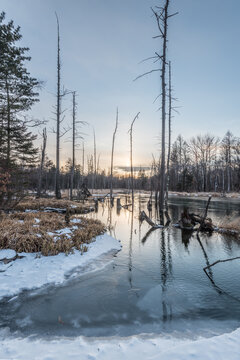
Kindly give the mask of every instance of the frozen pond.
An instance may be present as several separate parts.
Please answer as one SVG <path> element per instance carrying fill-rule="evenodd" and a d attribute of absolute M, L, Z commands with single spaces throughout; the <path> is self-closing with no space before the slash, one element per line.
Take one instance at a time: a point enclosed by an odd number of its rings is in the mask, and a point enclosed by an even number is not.
<path fill-rule="evenodd" d="M 61 335 L 72 337 L 82 335 L 94 337 L 103 336 L 126 336 L 143 333 L 170 333 L 180 337 L 209 336 L 233 330 L 240 326 L 240 260 L 215 265 L 212 269 L 212 275 L 216 286 L 213 285 L 203 271 L 203 267 L 219 259 L 240 256 L 240 241 L 219 234 L 207 235 L 200 235 L 201 243 L 197 240 L 196 235 L 190 236 L 171 226 L 165 229 L 158 229 L 148 234 L 149 226 L 146 222 L 140 224 L 138 218 L 140 210 L 146 209 L 147 197 L 136 195 L 134 214 L 126 209 L 117 210 L 116 206 L 111 209 L 108 204 L 99 204 L 98 212 L 87 215 L 99 219 L 108 224 L 112 235 L 121 240 L 123 248 L 112 260 L 112 253 L 83 269 L 77 269 L 74 279 L 68 281 L 64 286 L 44 288 L 38 291 L 26 291 L 10 301 L 6 298 L 1 302 L 0 327 L 23 336 L 34 335 L 42 337 L 53 337 Z M 240 200 L 213 199 L 210 205 L 209 214 L 216 225 L 225 215 L 240 216 Z M 179 219 L 183 206 L 187 205 L 193 213 L 203 212 L 207 200 L 170 197 L 170 214 L 174 223 Z M 123 196 L 121 200 L 122 204 L 129 201 Z"/>

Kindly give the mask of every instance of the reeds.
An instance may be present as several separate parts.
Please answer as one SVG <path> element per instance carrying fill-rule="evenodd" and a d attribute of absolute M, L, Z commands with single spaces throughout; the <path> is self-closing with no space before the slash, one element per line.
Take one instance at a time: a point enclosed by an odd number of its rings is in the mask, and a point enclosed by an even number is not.
<path fill-rule="evenodd" d="M 43 210 L 48 207 L 61 209 L 65 209 L 69 207 L 71 213 L 74 214 L 74 213 L 81 214 L 85 213 L 89 210 L 90 204 L 90 203 L 83 204 L 68 200 L 69 199 L 60 199 L 60 200 L 53 198 L 42 198 L 38 199 L 33 197 L 25 197 L 21 202 L 16 205 L 15 210 L 19 211 L 32 210 L 36 210 L 40 211 Z"/>
<path fill-rule="evenodd" d="M 219 228 L 224 229 L 226 230 L 235 232 L 240 233 L 240 217 L 238 217 L 234 219 L 230 219 L 229 217 L 225 217 L 221 222 L 219 225 Z"/>
<path fill-rule="evenodd" d="M 56 255 L 62 252 L 68 254 L 72 252 L 76 249 L 84 253 L 87 249 L 86 243 L 87 245 L 97 236 L 105 232 L 105 227 L 100 221 L 81 217 L 81 223 L 70 223 L 67 227 L 71 230 L 71 234 L 59 233 L 55 231 L 66 228 L 66 226 L 64 215 L 55 213 L 46 213 L 42 212 L 34 213 L 21 213 L 7 214 L 2 214 L 0 220 L 0 249 L 12 249 L 19 253 L 24 252 L 30 253 L 35 252 L 40 252 L 43 256 Z"/>

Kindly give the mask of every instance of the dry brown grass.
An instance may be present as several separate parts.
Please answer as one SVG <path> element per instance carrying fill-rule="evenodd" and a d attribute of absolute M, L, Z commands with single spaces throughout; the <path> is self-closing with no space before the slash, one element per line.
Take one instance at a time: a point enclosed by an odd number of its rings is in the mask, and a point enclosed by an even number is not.
<path fill-rule="evenodd" d="M 58 200 L 54 198 L 43 198 L 37 199 L 33 197 L 25 197 L 21 202 L 16 205 L 15 210 L 19 211 L 32 210 L 42 210 L 47 207 L 57 208 L 64 209 L 68 207 L 71 211 L 71 213 L 76 213 L 80 214 L 82 213 L 86 213 L 90 206 L 91 206 L 90 202 L 83 204 L 68 200 L 69 199 L 62 199 Z"/>
<path fill-rule="evenodd" d="M 65 218 L 62 214 L 38 212 L 39 213 L 28 213 L 2 214 L 0 221 L 0 249 L 12 249 L 19 253 L 24 252 L 41 252 L 41 254 L 46 256 L 51 255 L 55 255 L 61 252 L 68 254 L 76 249 L 83 252 L 87 250 L 86 244 L 89 244 L 96 236 L 105 233 L 105 227 L 100 221 L 91 219 L 81 218 L 81 223 L 71 223 L 67 226 L 65 222 Z M 65 234 L 59 234 L 55 231 L 66 227 L 72 228 L 72 233 L 70 238 Z M 50 231 L 54 235 L 48 234 Z M 38 222 L 34 219 L 39 219 L 39 222 Z"/>
<path fill-rule="evenodd" d="M 234 231 L 240 233 L 240 217 L 234 219 L 228 218 L 230 217 L 226 217 L 220 222 L 219 227 L 219 228 L 224 229 L 230 231 Z"/>

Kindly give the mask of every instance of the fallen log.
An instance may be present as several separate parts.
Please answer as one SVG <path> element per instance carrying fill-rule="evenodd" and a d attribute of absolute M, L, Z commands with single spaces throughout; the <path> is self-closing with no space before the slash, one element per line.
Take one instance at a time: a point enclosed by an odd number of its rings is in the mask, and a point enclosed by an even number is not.
<path fill-rule="evenodd" d="M 147 222 L 150 226 L 155 227 L 156 225 L 147 215 L 145 212 L 146 211 L 141 211 L 139 218 L 139 219 L 142 223 L 144 220 L 147 221 Z"/>
<path fill-rule="evenodd" d="M 163 226 L 159 224 L 154 223 L 147 215 L 145 212 L 146 211 L 141 211 L 140 214 L 139 219 L 142 223 L 144 220 L 153 228 L 163 228 Z"/>
<path fill-rule="evenodd" d="M 201 231 L 205 231 L 210 232 L 214 231 L 214 227 L 211 218 L 207 217 L 208 210 L 211 199 L 211 196 L 209 196 L 205 211 L 203 216 L 198 215 L 200 214 L 189 213 L 188 208 L 185 207 L 181 215 L 181 219 L 178 221 L 179 227 L 183 230 L 191 231 L 195 231 L 196 230 L 198 234 L 200 230 Z M 200 225 L 197 228 L 196 225 Z"/>
<path fill-rule="evenodd" d="M 194 222 L 196 224 L 201 224 L 201 223 L 203 219 L 203 217 L 198 214 L 190 213 L 189 214 L 189 215 L 193 223 Z M 211 221 L 211 218 L 208 218 L 207 216 L 206 220 Z"/>

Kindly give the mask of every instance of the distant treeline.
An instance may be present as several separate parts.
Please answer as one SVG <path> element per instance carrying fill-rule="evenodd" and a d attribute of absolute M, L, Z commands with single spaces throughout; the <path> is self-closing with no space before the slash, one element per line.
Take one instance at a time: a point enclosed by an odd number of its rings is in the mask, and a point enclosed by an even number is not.
<path fill-rule="evenodd" d="M 207 134 L 203 136 L 192 137 L 188 142 L 180 134 L 172 146 L 169 176 L 169 190 L 174 191 L 187 191 L 202 192 L 204 191 L 225 192 L 240 191 L 240 139 L 234 136 L 229 130 L 222 139 Z M 94 171 L 93 161 L 90 159 L 83 174 L 81 165 L 76 165 L 74 173 L 74 189 L 79 188 L 83 182 L 87 185 L 89 189 L 106 189 L 110 188 L 110 175 L 104 170 L 98 169 Z M 160 165 L 159 161 L 154 160 L 150 167 L 152 169 L 146 172 L 143 168 L 135 172 L 134 183 L 134 188 L 140 190 L 157 190 L 160 179 Z M 44 164 L 42 185 L 43 191 L 51 190 L 54 191 L 55 183 L 55 166 L 48 158 Z M 71 160 L 69 159 L 64 168 L 62 167 L 60 173 L 60 183 L 62 191 L 70 187 L 71 171 Z M 119 175 L 115 174 L 113 178 L 113 188 L 119 188 L 130 189 L 131 185 L 131 179 L 130 175 Z M 37 190 L 39 167 L 31 168 L 29 175 L 29 187 Z"/>

